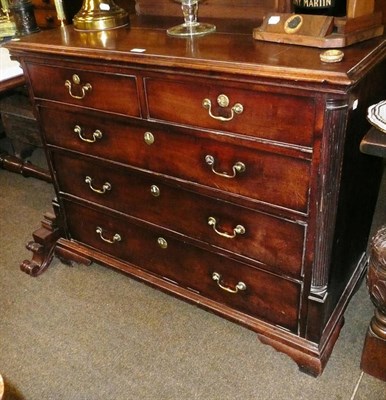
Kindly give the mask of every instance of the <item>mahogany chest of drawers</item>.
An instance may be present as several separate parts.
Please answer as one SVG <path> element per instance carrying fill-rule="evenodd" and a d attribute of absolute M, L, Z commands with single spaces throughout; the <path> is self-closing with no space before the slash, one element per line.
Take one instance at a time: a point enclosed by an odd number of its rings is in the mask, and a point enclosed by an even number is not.
<path fill-rule="evenodd" d="M 22 263 L 22 269 L 35 276 L 46 269 L 54 253 L 64 262 L 98 263 L 119 269 L 140 280 L 254 330 L 262 341 L 291 356 L 303 370 L 316 376 L 322 372 L 341 329 L 345 309 L 364 273 L 366 265 L 365 251 L 382 168 L 379 160 L 360 153 L 359 144 L 368 127 L 366 116 L 367 107 L 385 97 L 386 44 L 382 37 L 345 49 L 344 61 L 337 64 L 322 64 L 318 49 L 254 42 L 251 34 L 217 33 L 193 40 L 183 40 L 167 37 L 165 30 L 133 23 L 131 28 L 95 33 L 76 32 L 70 27 L 37 34 L 9 44 L 10 51 L 22 64 L 39 121 L 57 195 L 54 205 L 55 216 L 48 214 L 28 247 L 33 253 L 33 260 Z"/>

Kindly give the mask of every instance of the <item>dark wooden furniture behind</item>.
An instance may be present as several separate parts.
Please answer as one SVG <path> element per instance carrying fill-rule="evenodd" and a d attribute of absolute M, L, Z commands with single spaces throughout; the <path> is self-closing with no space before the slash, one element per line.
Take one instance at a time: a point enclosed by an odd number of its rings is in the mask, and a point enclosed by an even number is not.
<path fill-rule="evenodd" d="M 1 120 L 5 135 L 9 143 L 10 151 L 0 148 L 0 167 L 13 172 L 19 173 L 26 177 L 34 177 L 51 183 L 51 175 L 45 165 L 40 166 L 33 164 L 29 161 L 35 150 L 42 147 L 42 141 L 38 124 L 34 115 L 30 100 L 24 86 L 16 86 L 13 90 L 4 92 L 0 98 L 0 110 Z"/>
<path fill-rule="evenodd" d="M 386 41 L 378 38 L 346 48 L 343 62 L 332 65 L 321 63 L 318 49 L 253 41 L 252 33 L 225 32 L 227 21 L 215 21 L 219 32 L 200 38 L 185 40 L 168 37 L 164 28 L 169 26 L 169 19 L 156 18 L 154 27 L 142 18 L 132 17 L 132 26 L 101 33 L 76 32 L 70 27 L 37 34 L 6 45 L 23 66 L 40 124 L 57 195 L 54 205 L 55 214 L 47 214 L 29 247 L 33 254 L 32 260 L 23 262 L 22 269 L 35 277 L 47 268 L 54 254 L 65 262 L 100 263 L 123 271 L 140 280 L 254 330 L 262 341 L 291 356 L 304 371 L 318 376 L 324 368 L 342 327 L 345 308 L 367 269 L 365 251 L 382 169 L 381 160 L 363 155 L 358 146 L 369 126 L 366 120 L 367 107 L 385 97 Z"/>
<path fill-rule="evenodd" d="M 51 183 L 51 176 L 47 168 L 42 167 L 32 164 L 28 159 L 37 147 L 42 147 L 42 141 L 40 136 L 39 129 L 28 94 L 25 87 L 25 79 L 23 74 L 15 77 L 5 80 L 0 83 L 0 114 L 1 118 L 0 127 L 0 137 L 2 141 L 0 148 L 0 167 L 27 177 L 35 177 Z"/>
<path fill-rule="evenodd" d="M 56 27 L 60 25 L 60 21 L 58 21 L 57 16 L 54 0 L 32 0 L 32 4 L 34 5 L 34 12 L 37 24 L 41 29 L 51 29 Z M 83 0 L 63 0 L 63 5 L 66 17 L 68 20 L 70 23 L 75 13 L 79 11 L 82 5 Z"/>
<path fill-rule="evenodd" d="M 218 19 L 244 20 L 242 21 L 252 20 L 261 21 L 268 12 L 289 12 L 292 8 L 292 0 L 243 0 L 239 1 L 229 0 L 211 0 L 202 2 L 199 7 L 199 14 L 200 18 L 215 17 Z M 176 1 L 148 0 L 136 0 L 135 8 L 138 15 L 156 16 L 157 17 L 161 16 L 168 17 L 172 16 L 181 18 L 181 8 Z M 119 0 L 115 3 L 119 4 Z"/>
<path fill-rule="evenodd" d="M 370 322 L 366 337 L 362 354 L 361 367 L 363 371 L 382 380 L 386 381 L 386 225 L 381 226 L 372 239 L 370 245 L 370 258 L 367 276 L 367 284 L 371 299 L 375 307 L 374 315 Z M 383 133 L 375 128 L 371 128 L 362 141 L 360 148 L 363 153 L 380 157 L 386 159 L 386 133 Z"/>

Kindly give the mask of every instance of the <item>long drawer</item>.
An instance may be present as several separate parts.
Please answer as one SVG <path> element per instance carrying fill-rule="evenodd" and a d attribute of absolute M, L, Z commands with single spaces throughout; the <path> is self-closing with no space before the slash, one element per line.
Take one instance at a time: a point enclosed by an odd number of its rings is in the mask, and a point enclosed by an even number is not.
<path fill-rule="evenodd" d="M 172 81 L 165 78 L 146 78 L 145 81 L 149 118 L 157 120 L 173 122 L 223 131 L 239 133 L 270 140 L 312 147 L 315 115 L 315 101 L 311 95 L 303 96 L 290 94 L 274 93 L 273 88 L 261 86 L 257 88 L 251 87 L 232 87 L 230 83 L 213 80 L 208 81 L 207 83 L 178 79 L 174 76 Z"/>
<path fill-rule="evenodd" d="M 299 278 L 302 273 L 305 226 L 266 214 L 237 206 L 233 204 L 197 194 L 165 183 L 156 176 L 137 172 L 131 169 L 116 166 L 106 162 L 55 151 L 51 156 L 60 189 L 64 193 L 122 212 L 134 217 L 182 234 L 223 249 L 254 260 L 264 268 L 293 277 Z"/>
<path fill-rule="evenodd" d="M 64 68 L 51 66 L 32 64 L 28 64 L 27 66 L 34 93 L 35 98 L 44 99 L 71 104 L 84 107 L 97 109 L 135 117 L 140 117 L 141 115 L 137 90 L 137 79 L 134 75 L 130 75 L 114 73 L 102 73 L 86 69 L 86 66 L 74 66 L 74 68 Z"/>
<path fill-rule="evenodd" d="M 83 207 L 74 202 L 64 200 L 64 207 L 71 239 L 82 243 L 117 258 L 135 265 L 183 287 L 199 293 L 208 298 L 231 307 L 242 312 L 284 327 L 295 333 L 297 329 L 298 312 L 301 290 L 301 285 L 252 268 L 247 265 L 195 247 L 128 222 L 124 218 L 102 213 L 90 207 Z"/>
<path fill-rule="evenodd" d="M 308 200 L 311 170 L 310 161 L 303 159 L 253 148 L 248 141 L 239 140 L 232 143 L 222 141 L 221 137 L 211 136 L 187 130 L 160 129 L 150 124 L 142 126 L 138 123 L 133 123 L 126 119 L 110 121 L 107 116 L 99 113 L 83 113 L 75 109 L 64 111 L 52 108 L 40 107 L 40 116 L 46 140 L 49 144 L 104 158 L 143 169 L 190 181 L 250 199 L 301 212 L 306 214 L 308 210 Z"/>

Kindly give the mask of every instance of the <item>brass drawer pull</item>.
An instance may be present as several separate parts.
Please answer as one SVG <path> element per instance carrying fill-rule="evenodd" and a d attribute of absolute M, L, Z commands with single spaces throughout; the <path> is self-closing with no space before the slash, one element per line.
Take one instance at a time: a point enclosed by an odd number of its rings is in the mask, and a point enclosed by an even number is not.
<path fill-rule="evenodd" d="M 110 244 L 121 241 L 121 236 L 117 233 L 113 236 L 112 240 L 108 239 L 103 236 L 103 230 L 101 227 L 97 227 L 96 229 L 96 233 L 98 233 L 101 239 L 106 242 Z"/>
<path fill-rule="evenodd" d="M 212 113 L 212 105 L 210 100 L 206 98 L 202 101 L 202 106 L 206 109 L 208 109 L 209 115 L 211 118 L 224 122 L 230 121 L 234 118 L 235 114 L 241 114 L 244 110 L 243 105 L 239 103 L 234 104 L 232 108 L 231 109 L 230 117 L 216 116 Z M 220 94 L 217 99 L 217 102 L 219 106 L 224 108 L 229 106 L 229 99 L 226 95 L 222 94 Z"/>
<path fill-rule="evenodd" d="M 74 132 L 78 134 L 79 138 L 83 141 L 89 143 L 93 143 L 102 138 L 103 135 L 101 131 L 99 130 L 95 130 L 92 135 L 93 138 L 92 139 L 88 139 L 83 136 L 82 135 L 82 129 L 79 125 L 75 125 L 74 130 Z"/>
<path fill-rule="evenodd" d="M 214 167 L 215 165 L 215 160 L 213 156 L 211 155 L 206 155 L 205 158 L 205 162 L 210 166 L 213 173 L 219 176 L 226 178 L 235 178 L 238 173 L 243 173 L 246 169 L 246 167 L 244 163 L 239 161 L 235 163 L 232 167 L 233 173 L 232 175 L 227 174 L 229 173 L 223 172 L 221 173 L 216 171 Z"/>
<path fill-rule="evenodd" d="M 245 234 L 246 230 L 245 229 L 242 225 L 237 225 L 233 230 L 233 234 L 230 234 L 226 232 L 220 232 L 216 227 L 217 222 L 216 218 L 212 217 L 209 217 L 208 220 L 208 225 L 213 227 L 213 230 L 219 235 L 223 237 L 232 239 L 239 235 Z"/>
<path fill-rule="evenodd" d="M 92 191 L 99 194 L 105 194 L 106 192 L 111 190 L 111 185 L 109 182 L 105 182 L 102 187 L 102 189 L 97 189 L 93 187 L 92 182 L 92 178 L 88 176 L 86 176 L 85 181 L 89 186 Z"/>
<path fill-rule="evenodd" d="M 235 294 L 239 292 L 237 291 L 245 291 L 247 287 L 245 283 L 241 281 L 237 283 L 237 284 L 234 289 L 228 287 L 223 285 L 221 282 L 221 276 L 219 273 L 215 272 L 213 272 L 212 277 L 213 280 L 216 281 L 218 286 L 222 289 L 230 293 Z"/>
<path fill-rule="evenodd" d="M 89 83 L 87 83 L 81 87 L 82 96 L 74 95 L 72 92 L 72 82 L 71 84 L 70 80 L 66 80 L 65 83 L 65 87 L 67 87 L 70 95 L 72 98 L 79 99 L 83 99 L 86 95 L 88 91 L 91 91 L 92 87 L 93 86 Z M 75 73 L 72 77 L 73 83 L 73 84 L 77 85 L 80 85 L 80 77 L 76 74 Z"/>

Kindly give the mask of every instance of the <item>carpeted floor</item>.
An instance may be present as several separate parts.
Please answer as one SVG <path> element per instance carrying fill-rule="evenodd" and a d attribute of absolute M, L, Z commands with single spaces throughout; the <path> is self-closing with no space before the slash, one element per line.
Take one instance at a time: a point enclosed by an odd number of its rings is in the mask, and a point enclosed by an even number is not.
<path fill-rule="evenodd" d="M 6 382 L 6 400 L 226 400 L 234 399 L 253 400 L 327 400 L 386 400 L 386 383 L 362 373 L 359 367 L 364 337 L 373 309 L 364 284 L 352 300 L 346 314 L 346 322 L 323 375 L 316 379 L 299 372 L 296 364 L 287 357 L 260 343 L 253 332 L 146 286 L 112 270 L 97 265 L 68 267 L 55 260 L 50 268 L 38 278 L 31 278 L 19 270 L 20 261 L 31 258 L 24 246 L 31 238 L 32 231 L 39 227 L 42 214 L 49 209 L 53 191 L 51 185 L 35 179 L 0 170 L 0 372 Z"/>

